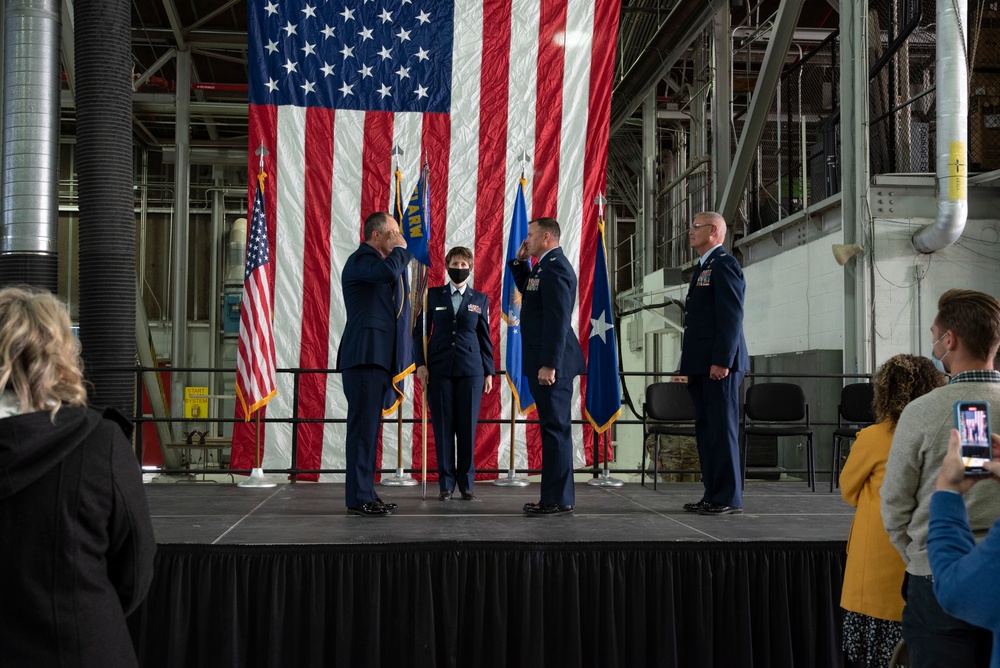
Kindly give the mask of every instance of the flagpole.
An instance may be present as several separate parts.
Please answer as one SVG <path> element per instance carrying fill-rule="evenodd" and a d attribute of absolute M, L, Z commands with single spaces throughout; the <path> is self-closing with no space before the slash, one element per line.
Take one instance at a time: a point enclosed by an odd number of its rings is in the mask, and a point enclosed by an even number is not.
<path fill-rule="evenodd" d="M 530 485 L 530 481 L 525 477 L 516 475 L 514 451 L 516 441 L 515 437 L 517 406 L 517 402 L 512 390 L 511 399 L 510 439 L 509 448 L 509 468 L 506 477 L 496 479 L 492 484 L 503 487 L 524 487 Z"/>
<path fill-rule="evenodd" d="M 403 438 L 402 404 L 399 405 L 397 416 L 397 466 L 394 476 L 383 478 L 379 483 L 384 486 L 415 486 L 418 482 L 411 476 L 404 473 L 402 452 Z M 402 176 L 398 166 L 398 157 L 404 154 L 397 144 L 393 148 L 392 155 L 396 162 L 394 169 L 395 185 L 395 194 L 394 211 L 398 222 L 402 223 L 402 207 L 400 185 Z"/>
<path fill-rule="evenodd" d="M 587 481 L 587 485 L 602 487 L 622 487 L 625 483 L 621 480 L 610 476 L 608 465 L 608 440 L 610 440 L 610 430 L 605 431 L 604 434 L 596 433 L 595 429 L 595 439 L 603 440 L 604 446 L 604 464 L 601 476 L 593 478 Z"/>
<path fill-rule="evenodd" d="M 506 477 L 493 480 L 494 485 L 504 487 L 523 487 L 531 484 L 526 476 L 517 476 L 515 468 L 516 420 L 520 400 L 523 396 L 518 396 L 519 390 L 515 391 L 515 387 L 523 387 L 515 382 L 510 367 L 510 330 L 512 323 L 508 318 L 508 304 L 504 304 L 504 317 L 508 327 L 508 368 L 506 372 L 511 390 L 511 404 L 509 454 L 509 468 Z M 524 238 L 515 236 L 515 229 L 516 221 L 526 222 L 526 217 L 518 214 L 524 214 L 523 199 L 523 190 L 526 184 L 525 165 L 530 161 L 527 151 L 522 151 L 520 158 L 521 166 L 520 184 L 515 202 L 515 208 L 512 218 L 510 235 L 508 239 L 508 259 L 512 248 L 519 244 Z M 509 298 L 506 280 L 507 275 L 505 270 L 504 298 Z M 521 377 L 520 364 L 518 361 L 514 373 Z"/>
<path fill-rule="evenodd" d="M 422 471 L 421 475 L 422 495 L 422 501 L 426 501 L 427 477 L 427 386 L 422 387 L 422 407 L 421 412 L 422 428 L 421 432 L 422 448 Z M 422 340 L 423 358 L 426 362 L 428 353 L 428 330 L 427 321 L 428 295 L 425 289 L 423 296 L 422 323 Z"/>
<path fill-rule="evenodd" d="M 275 487 L 276 483 L 269 481 L 265 476 L 261 466 L 260 445 L 260 406 L 255 412 L 254 440 L 255 444 L 255 466 L 247 480 L 242 481 L 236 485 L 242 488 L 266 488 Z M 264 169 L 264 157 L 269 154 L 262 142 L 255 152 L 259 157 L 258 190 L 263 193 L 263 181 L 266 176 Z"/>
<path fill-rule="evenodd" d="M 255 465 L 248 479 L 237 484 L 238 487 L 245 488 L 266 488 L 275 487 L 276 483 L 269 481 L 265 476 L 261 467 L 260 454 L 260 410 L 255 411 L 255 427 L 254 431 L 255 443 Z"/>

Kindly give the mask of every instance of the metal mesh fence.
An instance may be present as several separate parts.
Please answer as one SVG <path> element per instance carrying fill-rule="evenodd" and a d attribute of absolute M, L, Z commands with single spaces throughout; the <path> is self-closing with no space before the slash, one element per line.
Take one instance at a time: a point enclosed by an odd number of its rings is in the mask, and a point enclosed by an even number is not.
<path fill-rule="evenodd" d="M 777 91 L 772 100 L 760 141 L 757 146 L 739 218 L 746 221 L 746 229 L 737 231 L 751 233 L 801 210 L 811 202 L 818 201 L 839 191 L 839 35 L 836 31 L 810 49 L 802 49 L 796 59 L 785 66 Z M 749 104 L 747 95 L 741 108 L 739 94 L 734 85 L 734 116 L 732 149 L 735 153 L 738 138 L 743 131 Z M 752 53 L 753 46 L 745 43 L 743 49 Z"/>
<path fill-rule="evenodd" d="M 931 0 L 873 0 L 870 5 L 869 20 L 871 77 L 870 82 L 870 162 L 872 174 L 930 172 L 935 171 L 935 119 L 936 107 L 935 84 L 935 3 Z M 967 41 L 967 57 L 972 64 L 969 73 L 968 159 L 970 172 L 1000 169 L 1000 0 L 970 2 L 967 23 L 963 28 Z"/>
<path fill-rule="evenodd" d="M 933 135 L 935 106 L 934 83 L 935 57 L 935 4 L 933 0 L 874 0 L 870 3 L 868 20 L 869 42 L 869 115 L 870 121 L 869 144 L 871 174 L 928 172 L 934 169 Z"/>
<path fill-rule="evenodd" d="M 969 56 L 973 64 L 969 89 L 970 95 L 969 118 L 969 159 L 971 171 L 987 171 L 1000 169 L 1000 0 L 975 3 L 975 7 L 970 7 L 969 24 Z"/>

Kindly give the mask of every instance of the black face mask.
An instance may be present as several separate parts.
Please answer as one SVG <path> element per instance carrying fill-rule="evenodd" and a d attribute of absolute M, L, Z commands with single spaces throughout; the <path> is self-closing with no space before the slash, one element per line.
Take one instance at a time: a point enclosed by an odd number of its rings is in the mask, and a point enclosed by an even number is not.
<path fill-rule="evenodd" d="M 454 284 L 460 285 L 466 281 L 470 274 L 470 270 L 463 268 L 453 268 L 449 267 L 447 270 L 449 277 Z"/>

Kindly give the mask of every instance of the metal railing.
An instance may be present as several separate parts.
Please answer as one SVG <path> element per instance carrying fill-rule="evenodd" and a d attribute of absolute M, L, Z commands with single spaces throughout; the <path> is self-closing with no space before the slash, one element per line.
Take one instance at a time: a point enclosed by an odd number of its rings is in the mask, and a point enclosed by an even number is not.
<path fill-rule="evenodd" d="M 292 425 L 291 460 L 288 467 L 263 469 L 266 473 L 287 475 L 292 483 L 298 476 L 306 474 L 346 474 L 345 468 L 303 468 L 298 466 L 298 430 L 294 426 L 306 424 L 346 424 L 346 418 L 299 417 L 300 380 L 303 375 L 340 373 L 330 369 L 299 369 L 287 368 L 276 370 L 281 374 L 293 374 L 293 395 L 290 416 L 270 416 L 259 420 L 263 424 L 283 423 Z M 158 418 L 145 415 L 142 411 L 142 395 L 141 382 L 138 386 L 135 410 L 132 420 L 135 426 L 134 444 L 136 456 L 141 463 L 146 445 L 142 425 L 161 423 L 198 426 L 205 424 L 218 424 L 221 432 L 225 425 L 243 422 L 242 418 L 205 417 L 189 418 L 166 417 Z M 623 395 L 622 401 L 623 417 L 616 420 L 615 427 L 628 425 L 639 426 L 644 425 L 642 401 L 636 402 L 629 392 L 627 379 L 640 377 L 655 382 L 679 375 L 675 373 L 647 372 L 620 372 Z M 781 379 L 792 380 L 798 378 L 854 380 L 867 380 L 871 376 L 860 374 L 747 373 L 744 378 L 741 396 L 748 385 L 759 379 Z M 236 469 L 222 466 L 221 460 L 217 467 L 191 468 L 144 467 L 145 472 L 170 475 L 235 474 L 249 474 L 252 469 Z M 227 373 L 232 369 L 154 367 L 137 367 L 132 370 L 140 380 L 142 373 L 201 372 Z M 603 462 L 599 460 L 600 440 L 595 433 L 593 440 L 594 465 L 574 470 L 578 473 L 590 473 L 597 478 L 603 472 Z M 615 473 L 639 475 L 645 472 L 637 463 L 635 467 L 617 466 L 610 468 Z M 818 427 L 834 427 L 838 422 L 827 420 L 811 420 L 812 425 Z M 477 468 L 477 473 L 492 474 L 508 473 L 508 468 L 486 469 Z M 510 424 L 510 419 L 480 419 L 479 424 Z M 204 445 L 193 443 L 194 449 L 219 449 L 219 445 L 211 443 Z M 420 417 L 402 418 L 402 424 L 411 425 L 421 423 Z M 397 468 L 384 466 L 375 473 L 392 474 Z M 537 424 L 538 420 L 518 418 L 517 424 Z M 592 429 L 586 420 L 574 420 L 573 424 L 582 425 L 584 429 Z M 521 473 L 536 474 L 541 473 L 541 469 L 519 469 Z M 385 427 L 398 422 L 397 417 L 382 421 Z M 409 474 L 420 473 L 420 469 L 403 469 Z M 183 447 L 175 441 L 173 447 Z M 791 474 L 798 469 L 788 469 Z"/>

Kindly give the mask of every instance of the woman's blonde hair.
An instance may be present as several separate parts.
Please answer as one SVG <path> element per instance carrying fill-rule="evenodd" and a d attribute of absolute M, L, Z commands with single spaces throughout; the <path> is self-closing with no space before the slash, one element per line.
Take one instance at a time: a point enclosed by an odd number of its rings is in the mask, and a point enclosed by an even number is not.
<path fill-rule="evenodd" d="M 81 406 L 87 403 L 87 394 L 83 384 L 82 363 L 65 306 L 53 294 L 24 287 L 0 288 L 0 391 L 11 391 L 17 396 L 22 412 L 51 410 L 53 418 L 61 406 Z"/>

